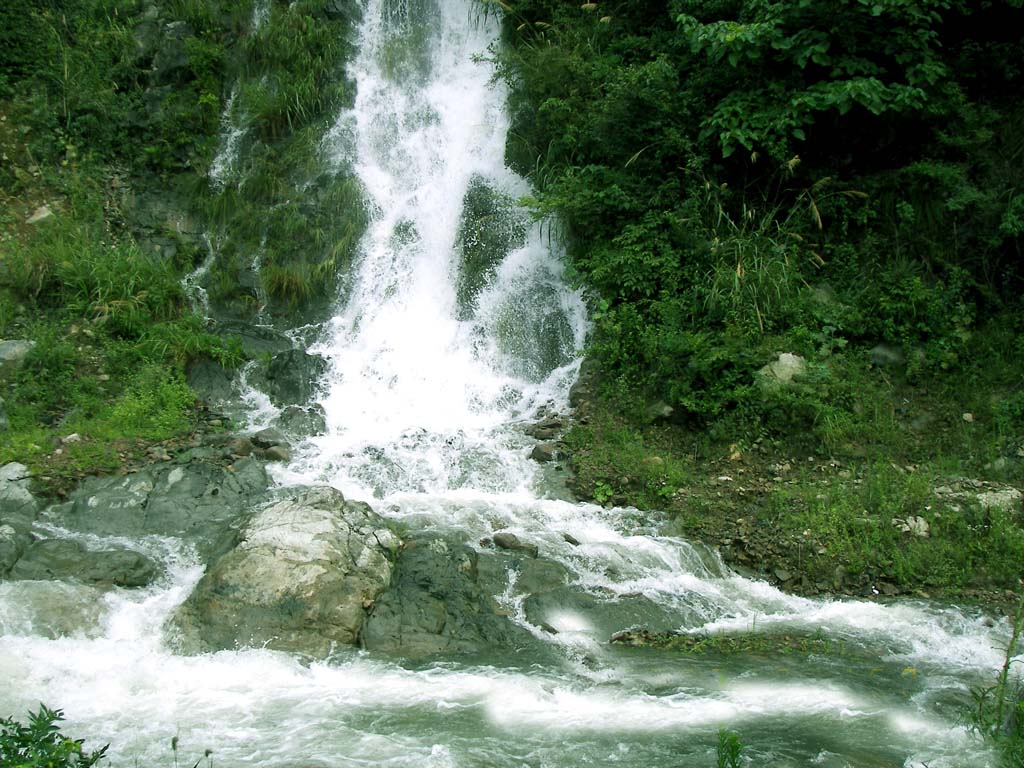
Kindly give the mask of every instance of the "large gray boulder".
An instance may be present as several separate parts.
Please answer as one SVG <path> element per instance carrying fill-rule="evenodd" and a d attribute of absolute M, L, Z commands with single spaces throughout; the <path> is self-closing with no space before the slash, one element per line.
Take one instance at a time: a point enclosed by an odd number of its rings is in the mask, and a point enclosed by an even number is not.
<path fill-rule="evenodd" d="M 528 590 L 542 592 L 559 587 L 566 582 L 565 570 L 555 564 L 514 553 L 475 550 L 457 539 L 432 533 L 420 533 L 408 539 L 399 559 L 392 587 L 376 601 L 363 632 L 362 641 L 366 649 L 413 658 L 420 658 L 443 653 L 476 653 L 499 647 L 508 649 L 535 643 L 530 633 L 510 619 L 510 608 L 494 598 L 507 590 L 510 569 L 518 571 L 520 584 L 528 584 Z"/>
<path fill-rule="evenodd" d="M 366 612 L 391 582 L 393 565 L 401 543 L 398 537 L 367 504 L 346 501 L 340 492 L 330 487 L 316 487 L 260 510 L 248 523 L 237 546 L 216 562 L 201 580 L 177 617 L 185 642 L 200 649 L 220 649 L 247 646 L 269 647 L 323 658 L 336 646 L 356 643 L 363 628 Z"/>
<path fill-rule="evenodd" d="M 16 580 L 68 580 L 105 586 L 136 587 L 146 586 L 156 578 L 158 569 L 154 562 L 140 553 L 125 549 L 89 550 L 78 541 L 59 539 L 49 539 L 31 543 L 10 571 L 9 578 Z"/>
<path fill-rule="evenodd" d="M 255 507 L 265 499 L 269 481 L 262 463 L 252 458 L 242 458 L 227 466 L 213 461 L 164 462 L 151 465 L 144 471 L 121 477 L 95 477 L 87 479 L 71 494 L 69 502 L 53 508 L 49 513 L 60 525 L 74 531 L 106 536 L 136 537 L 150 535 L 178 537 L 194 546 L 201 559 L 208 563 L 231 549 L 238 540 L 238 534 Z"/>

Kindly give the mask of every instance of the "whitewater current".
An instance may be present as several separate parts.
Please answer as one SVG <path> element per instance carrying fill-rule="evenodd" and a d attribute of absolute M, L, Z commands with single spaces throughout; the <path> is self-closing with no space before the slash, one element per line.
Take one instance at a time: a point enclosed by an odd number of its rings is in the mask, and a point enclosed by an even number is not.
<path fill-rule="evenodd" d="M 515 203 L 530 190 L 503 162 L 507 134 L 506 93 L 487 56 L 498 37 L 497 21 L 469 0 L 368 1 L 363 10 L 358 56 L 349 67 L 358 95 L 322 141 L 323 163 L 354 166 L 365 190 L 370 222 L 335 313 L 309 348 L 330 364 L 316 397 L 326 413 L 327 431 L 301 445 L 274 478 L 282 486 L 326 483 L 410 528 L 454 533 L 474 547 L 497 530 L 510 531 L 569 572 L 571 591 L 587 599 L 548 608 L 542 625 L 528 621 L 514 568 L 498 601 L 547 650 L 496 648 L 488 654 L 413 662 L 350 649 L 318 663 L 258 647 L 191 656 L 175 654 L 165 638 L 165 623 L 204 572 L 195 553 L 173 538 L 123 542 L 159 561 L 165 574 L 149 588 L 108 590 L 57 582 L 0 582 L 0 715 L 24 712 L 43 700 L 66 710 L 68 732 L 110 745 L 113 765 L 172 765 L 169 743 L 175 737 L 184 762 L 200 760 L 208 748 L 216 766 L 532 766 L 711 766 L 720 727 L 740 733 L 751 766 L 956 766 L 992 764 L 994 758 L 962 724 L 962 703 L 999 668 L 1008 626 L 958 608 L 925 603 L 810 600 L 734 574 L 709 549 L 658 533 L 658 514 L 561 501 L 550 478 L 529 456 L 533 444 L 523 427 L 548 414 L 565 414 L 589 326 L 583 297 L 566 279 L 557 240 Z M 608 645 L 610 634 L 644 621 L 635 605 L 651 606 L 660 623 L 685 632 L 813 632 L 854 652 L 683 656 Z M 275 415 L 268 399 L 250 391 L 251 426 L 263 426 Z M 237 151 L 241 130 L 228 124 L 223 152 Z M 471 226 L 470 207 L 484 210 L 485 230 Z M 79 536 L 88 547 L 120 542 Z M 219 173 L 233 165 L 227 155 L 214 164 Z"/>

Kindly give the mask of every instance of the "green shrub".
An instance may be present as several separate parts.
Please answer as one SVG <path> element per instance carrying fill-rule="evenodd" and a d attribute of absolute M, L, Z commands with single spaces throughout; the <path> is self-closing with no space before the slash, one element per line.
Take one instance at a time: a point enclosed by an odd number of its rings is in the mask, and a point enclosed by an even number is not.
<path fill-rule="evenodd" d="M 58 725 L 64 718 L 61 710 L 52 710 L 41 704 L 38 712 L 29 714 L 28 725 L 22 724 L 12 718 L 0 720 L 0 765 L 22 768 L 90 768 L 105 757 L 107 746 L 91 751 L 83 750 L 83 740 L 72 739 L 62 734 Z"/>
<path fill-rule="evenodd" d="M 180 374 L 169 374 L 162 366 L 152 365 L 140 371 L 115 403 L 110 407 L 108 416 L 98 421 L 101 426 L 98 435 L 112 438 L 123 437 L 144 437 L 151 440 L 164 440 L 187 432 L 191 429 L 195 407 L 195 394 L 188 386 Z"/>
<path fill-rule="evenodd" d="M 509 49 L 499 55 L 501 70 L 512 89 L 508 159 L 535 182 L 537 215 L 557 214 L 564 222 L 575 275 L 595 293 L 596 321 L 592 352 L 627 389 L 641 386 L 648 397 L 680 404 L 691 413 L 716 416 L 744 405 L 753 363 L 735 359 L 737 348 L 759 346 L 762 333 L 781 337 L 786 349 L 830 327 L 835 338 L 871 346 L 883 339 L 906 348 L 910 377 L 963 368 L 975 324 L 1015 303 L 1024 285 L 1018 180 L 1024 168 L 1019 132 L 1020 108 L 1013 98 L 1023 80 L 1024 43 L 991 32 L 1005 25 L 1024 23 L 1020 3 L 904 2 L 801 4 L 683 0 L 669 4 L 570 5 L 549 0 L 502 0 Z"/>

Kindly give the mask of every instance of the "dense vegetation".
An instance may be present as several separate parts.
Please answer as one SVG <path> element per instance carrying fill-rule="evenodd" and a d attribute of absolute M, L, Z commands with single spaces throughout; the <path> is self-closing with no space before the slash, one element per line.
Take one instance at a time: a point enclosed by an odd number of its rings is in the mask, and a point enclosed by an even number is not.
<path fill-rule="evenodd" d="M 700 426 L 744 410 L 778 429 L 811 427 L 819 440 L 843 443 L 855 394 L 845 359 L 828 359 L 833 352 L 867 349 L 883 341 L 902 350 L 911 379 L 969 369 L 982 358 L 1009 373 L 994 408 L 1020 432 L 1024 410 L 1020 384 L 1024 225 L 1022 102 L 1024 43 L 1017 31 L 1024 22 L 1020 1 L 893 0 L 782 3 L 761 0 L 565 3 L 548 0 L 503 0 L 509 49 L 500 57 L 514 93 L 510 161 L 534 180 L 539 213 L 556 212 L 567 225 L 569 250 L 581 281 L 595 293 L 597 329 L 593 352 L 624 393 L 639 391 L 676 409 L 677 420 Z M 799 352 L 813 362 L 813 391 L 765 398 L 755 385 L 755 371 L 779 351 Z"/>
<path fill-rule="evenodd" d="M 591 292 L 595 329 L 591 347 L 604 397 L 593 400 L 566 439 L 579 493 L 597 501 L 668 510 L 683 533 L 726 545 L 735 562 L 779 572 L 807 591 L 914 591 L 1018 586 L 1024 541 L 1019 505 L 1000 511 L 934 492 L 964 475 L 997 485 L 1024 478 L 1024 186 L 1024 111 L 1024 9 L 1019 1 L 902 0 L 807 2 L 756 0 L 671 0 L 650 3 L 501 0 L 506 45 L 496 56 L 513 95 L 508 161 L 533 181 L 537 216 L 558 216 L 576 279 Z M 784 351 L 804 357 L 807 369 L 787 386 L 775 386 L 758 372 Z"/>
<path fill-rule="evenodd" d="M 201 318 L 191 313 L 179 278 L 192 268 L 198 248 L 167 231 L 174 244 L 162 254 L 146 247 L 132 218 L 133 180 L 193 172 L 212 151 L 219 122 L 221 65 L 228 28 L 181 34 L 173 46 L 156 49 L 150 43 L 159 35 L 159 11 L 130 0 L 76 0 L 33 3 L 16 0 L 0 8 L 0 141 L 5 161 L 0 171 L 0 338 L 27 338 L 36 344 L 25 362 L 4 384 L 4 407 L 9 424 L 0 443 L 0 463 L 18 459 L 58 478 L 72 478 L 83 471 L 114 470 L 137 445 L 188 434 L 195 421 L 195 397 L 183 379 L 187 361 L 202 354 L 229 363 L 239 360 L 239 350 L 208 332 Z M 46 215 L 28 224 L 33 210 Z"/>
<path fill-rule="evenodd" d="M 184 381 L 187 363 L 202 356 L 230 365 L 242 360 L 239 347 L 212 334 L 180 282 L 210 251 L 200 235 L 207 230 L 217 247 L 209 271 L 208 293 L 226 309 L 249 316 L 265 303 L 283 311 L 333 285 L 336 268 L 351 250 L 362 226 L 361 199 L 343 169 L 313 170 L 318 141 L 352 89 L 341 73 L 355 16 L 352 4 L 321 0 L 286 4 L 187 0 L 15 0 L 0 7 L 0 327 L 0 338 L 27 338 L 36 345 L 0 394 L 0 461 L 25 460 L 47 478 L 72 479 L 84 471 L 111 470 L 148 443 L 186 436 L 196 425 L 195 396 Z M 236 127 L 238 147 L 222 146 L 223 115 Z M 345 201 L 353 215 L 337 215 Z"/>

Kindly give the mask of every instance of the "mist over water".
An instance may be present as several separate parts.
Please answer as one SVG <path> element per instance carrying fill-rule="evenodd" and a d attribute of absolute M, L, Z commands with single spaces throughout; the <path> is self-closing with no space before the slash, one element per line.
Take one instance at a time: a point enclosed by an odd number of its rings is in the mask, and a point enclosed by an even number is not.
<path fill-rule="evenodd" d="M 498 35 L 497 24 L 469 0 L 369 1 L 365 7 L 359 55 L 350 68 L 359 96 L 324 139 L 324 163 L 353 162 L 366 191 L 371 221 L 334 316 L 311 349 L 330 361 L 318 398 L 327 413 L 327 434 L 308 440 L 276 477 L 283 486 L 326 482 L 412 528 L 449 531 L 473 545 L 498 530 L 512 531 L 569 572 L 571 598 L 530 617 L 515 568 L 497 599 L 542 648 L 500 648 L 473 658 L 450 657 L 417 664 L 348 649 L 324 663 L 257 648 L 193 656 L 177 655 L 164 623 L 203 574 L 196 554 L 171 538 L 131 542 L 161 563 L 165 576 L 147 589 L 100 591 L 80 584 L 0 582 L 0 714 L 23 713 L 40 701 L 66 709 L 69 733 L 111 743 L 114 765 L 170 765 L 170 737 L 177 735 L 185 763 L 212 748 L 217 766 L 714 766 L 716 733 L 722 726 L 741 732 L 754 765 L 804 766 L 988 765 L 993 759 L 959 724 L 959 702 L 1001 664 L 1000 641 L 1009 631 L 969 612 L 926 604 L 812 600 L 786 595 L 765 583 L 738 577 L 705 547 L 658 534 L 658 514 L 563 502 L 532 461 L 523 427 L 544 413 L 565 413 L 588 327 L 583 297 L 566 282 L 558 245 L 514 203 L 529 187 L 504 166 L 505 93 L 485 58 Z M 696 631 L 820 632 L 852 653 L 684 657 L 608 645 L 609 635 L 637 624 Z M 254 427 L 268 401 L 252 395 Z M 93 537 L 83 543 L 97 548 L 113 542 Z"/>

